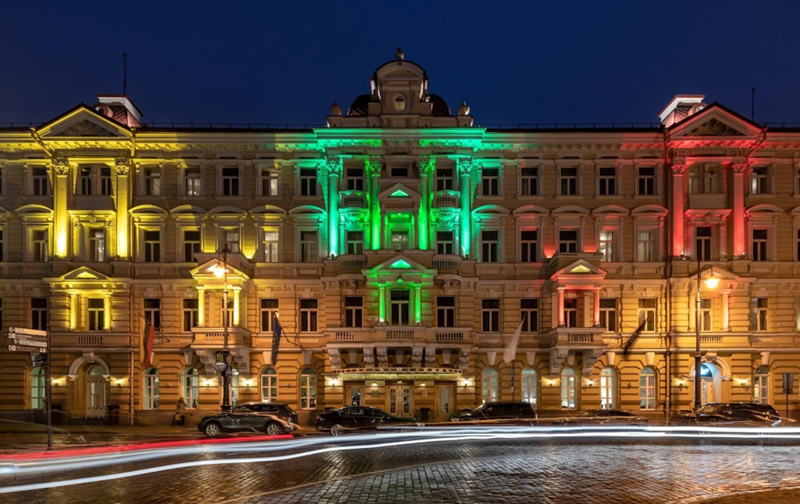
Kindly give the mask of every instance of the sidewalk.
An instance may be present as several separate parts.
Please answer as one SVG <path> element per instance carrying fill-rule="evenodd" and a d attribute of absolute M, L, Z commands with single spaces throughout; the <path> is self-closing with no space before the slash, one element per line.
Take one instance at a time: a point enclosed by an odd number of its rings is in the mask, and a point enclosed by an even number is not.
<path fill-rule="evenodd" d="M 775 490 L 770 490 L 746 493 L 722 497 L 712 498 L 700 501 L 696 501 L 692 504 L 791 504 L 800 502 L 800 489 Z"/>

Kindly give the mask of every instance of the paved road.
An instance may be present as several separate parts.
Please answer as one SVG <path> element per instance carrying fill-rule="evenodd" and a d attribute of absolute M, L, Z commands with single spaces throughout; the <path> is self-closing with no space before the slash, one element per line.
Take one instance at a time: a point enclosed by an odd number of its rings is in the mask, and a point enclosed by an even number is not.
<path fill-rule="evenodd" d="M 683 441 L 618 441 L 490 440 L 435 442 L 428 439 L 421 443 L 372 449 L 340 450 L 364 443 L 344 436 L 344 444 L 332 443 L 323 446 L 336 450 L 279 462 L 257 461 L 233 464 L 200 466 L 88 484 L 0 495 L 3 504 L 127 502 L 139 504 L 171 502 L 178 503 L 370 503 L 374 502 L 453 503 L 695 503 L 705 501 L 740 504 L 746 502 L 797 502 L 798 493 L 785 490 L 800 489 L 796 443 Z M 161 464 L 191 461 L 241 461 L 246 458 L 260 459 L 297 452 L 293 450 L 279 452 L 205 453 L 129 464 L 113 469 L 92 469 L 49 476 L 56 479 L 152 467 Z M 738 495 L 734 500 L 719 500 L 722 496 L 781 488 L 783 493 Z M 27 476 L 22 482 L 0 477 L 0 487 L 44 479 Z M 778 500 L 766 500 L 770 494 Z"/>

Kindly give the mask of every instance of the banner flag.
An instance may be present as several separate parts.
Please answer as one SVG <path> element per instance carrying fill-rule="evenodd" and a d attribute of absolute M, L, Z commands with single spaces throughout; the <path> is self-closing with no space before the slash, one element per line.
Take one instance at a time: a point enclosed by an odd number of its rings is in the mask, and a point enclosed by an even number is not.
<path fill-rule="evenodd" d="M 503 360 L 507 363 L 512 362 L 515 358 L 517 351 L 519 340 L 521 333 L 525 320 L 524 316 L 512 337 L 509 343 L 505 349 L 503 356 Z"/>
<path fill-rule="evenodd" d="M 649 319 L 645 319 L 636 330 L 626 343 L 623 350 L 623 354 L 627 355 L 632 345 L 639 336 L 643 330 Z"/>
<path fill-rule="evenodd" d="M 153 358 L 153 351 L 155 336 L 155 328 L 149 321 L 146 322 L 140 339 L 139 356 L 140 363 L 148 367 L 152 366 Z"/>
<path fill-rule="evenodd" d="M 278 317 L 274 315 L 273 322 L 273 328 L 272 349 L 271 362 L 274 367 L 276 364 L 279 350 L 280 340 L 282 329 Z"/>

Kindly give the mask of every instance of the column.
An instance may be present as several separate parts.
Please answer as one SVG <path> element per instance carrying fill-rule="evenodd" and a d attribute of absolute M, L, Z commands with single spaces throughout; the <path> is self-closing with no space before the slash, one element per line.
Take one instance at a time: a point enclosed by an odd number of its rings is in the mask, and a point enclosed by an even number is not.
<path fill-rule="evenodd" d="M 557 287 L 558 299 L 558 326 L 565 326 L 564 302 L 564 298 L 565 288 L 563 287 Z"/>
<path fill-rule="evenodd" d="M 203 327 L 206 325 L 205 314 L 205 288 L 198 287 L 198 323 L 197 321 L 199 327 Z"/>
<path fill-rule="evenodd" d="M 75 291 L 69 291 L 70 301 L 70 317 L 69 328 L 73 330 L 78 329 L 79 323 L 79 317 L 80 311 L 79 307 L 80 303 L 79 293 Z"/>
<path fill-rule="evenodd" d="M 685 220 L 684 203 L 684 180 L 688 165 L 683 163 L 676 163 L 671 166 L 672 174 L 672 197 L 671 201 L 672 233 L 672 253 L 673 257 L 679 257 L 687 252 L 684 241 L 684 224 Z"/>
<path fill-rule="evenodd" d="M 121 259 L 127 259 L 131 257 L 131 244 L 129 238 L 129 200 L 130 160 L 126 159 L 117 159 L 115 165 L 117 177 L 116 197 L 115 201 L 116 205 L 116 218 L 117 232 L 116 255 Z"/>
<path fill-rule="evenodd" d="M 69 183 L 68 179 L 69 171 L 69 164 L 67 159 L 61 158 L 53 158 L 51 161 L 51 170 L 53 174 L 54 224 L 54 230 L 55 244 L 54 251 L 57 258 L 68 259 L 69 241 L 69 235 L 72 233 L 69 225 L 68 201 L 69 195 Z"/>
<path fill-rule="evenodd" d="M 365 160 L 366 173 L 369 178 L 369 216 L 370 232 L 368 233 L 369 239 L 369 248 L 373 250 L 380 250 L 382 236 L 381 233 L 381 222 L 380 205 L 378 200 L 378 196 L 380 187 L 379 181 L 381 174 L 381 162 L 379 157 L 371 157 Z"/>
<path fill-rule="evenodd" d="M 421 321 L 421 285 L 414 285 L 413 290 L 415 301 L 414 312 L 415 310 L 415 323 L 420 325 Z"/>
<path fill-rule="evenodd" d="M 435 164 L 434 160 L 427 156 L 420 161 L 420 178 L 421 176 L 420 190 L 421 196 L 419 214 L 419 249 L 423 250 L 427 250 L 429 246 L 430 221 L 429 217 L 430 211 L 430 196 L 432 192 L 430 186 L 430 176 L 433 172 Z"/>
<path fill-rule="evenodd" d="M 593 291 L 593 302 L 594 306 L 593 310 L 593 324 L 596 328 L 600 326 L 600 295 L 599 288 L 595 288 Z"/>
<path fill-rule="evenodd" d="M 470 180 L 473 163 L 471 158 L 459 158 L 457 161 L 457 170 L 460 177 L 460 201 L 461 205 L 460 224 L 460 237 L 461 255 L 468 256 L 471 250 L 471 216 L 470 212 L 471 196 L 471 180 Z"/>
<path fill-rule="evenodd" d="M 721 311 L 722 325 L 721 330 L 726 331 L 730 331 L 729 309 L 730 295 L 730 291 L 722 291 L 721 294 Z"/>
<path fill-rule="evenodd" d="M 112 310 L 111 293 L 103 293 L 104 311 L 104 326 L 105 330 L 112 330 Z"/>
<path fill-rule="evenodd" d="M 240 327 L 240 298 L 241 288 L 237 287 L 232 288 L 234 296 L 233 317 L 233 321 L 232 325 L 236 327 Z"/>
<path fill-rule="evenodd" d="M 734 258 L 740 258 L 746 256 L 746 247 L 747 243 L 745 230 L 744 203 L 744 178 L 748 168 L 748 162 L 736 163 L 731 165 L 732 175 L 732 187 L 731 191 L 732 199 L 731 225 L 733 238 L 732 243 L 732 252 Z"/>
<path fill-rule="evenodd" d="M 342 170 L 342 158 L 337 156 L 327 158 L 328 182 L 328 256 L 335 256 L 339 254 L 338 246 L 339 236 L 339 194 L 338 185 Z"/>
<path fill-rule="evenodd" d="M 385 285 L 379 285 L 379 320 L 381 324 L 386 324 L 385 299 Z"/>

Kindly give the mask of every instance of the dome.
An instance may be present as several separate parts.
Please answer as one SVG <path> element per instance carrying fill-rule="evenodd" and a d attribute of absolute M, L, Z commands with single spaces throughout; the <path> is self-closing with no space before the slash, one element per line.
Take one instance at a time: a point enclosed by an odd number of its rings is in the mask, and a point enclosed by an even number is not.
<path fill-rule="evenodd" d="M 432 106 L 432 116 L 436 116 L 440 117 L 444 116 L 447 117 L 452 116 L 450 109 L 445 100 L 439 96 L 434 94 L 429 95 Z"/>
<path fill-rule="evenodd" d="M 347 117 L 360 117 L 368 115 L 368 111 L 371 95 L 369 94 L 362 94 L 355 99 L 351 104 L 347 113 Z"/>

